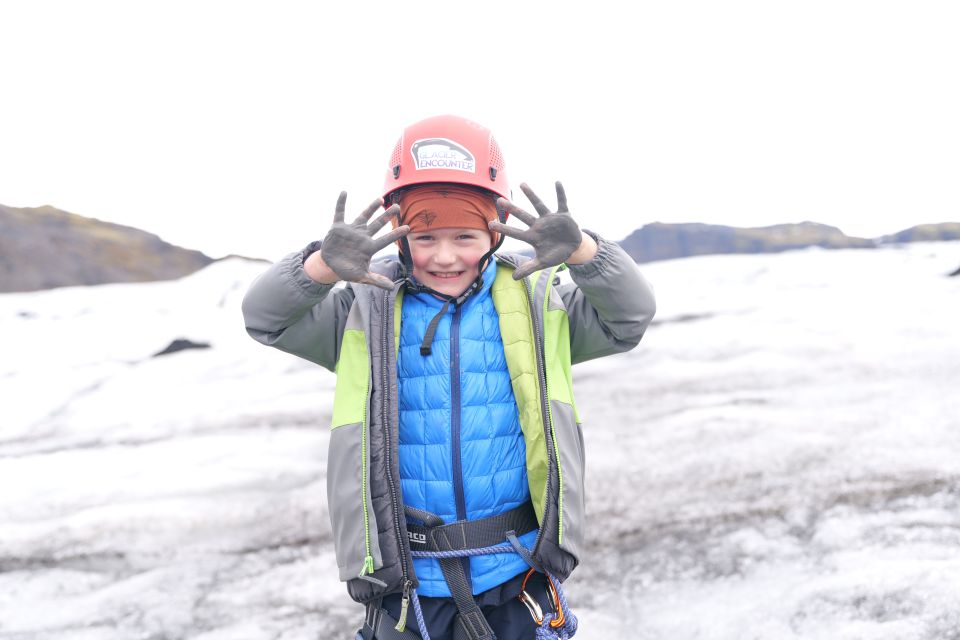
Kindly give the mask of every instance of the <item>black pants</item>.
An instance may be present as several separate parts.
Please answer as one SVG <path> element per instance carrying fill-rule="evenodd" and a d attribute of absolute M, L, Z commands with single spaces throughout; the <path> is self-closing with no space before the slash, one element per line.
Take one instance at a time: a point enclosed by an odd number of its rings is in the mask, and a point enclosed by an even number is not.
<path fill-rule="evenodd" d="M 475 596 L 478 605 L 499 640 L 533 640 L 536 626 L 527 608 L 519 599 L 524 572 L 496 587 Z M 452 598 L 419 597 L 427 630 L 432 640 L 452 640 L 455 619 L 458 611 Z M 527 590 L 541 605 L 546 612 L 550 610 L 546 604 L 546 578 L 537 572 L 528 581 Z M 383 598 L 383 606 L 396 620 L 400 615 L 401 595 L 395 594 Z M 408 615 L 407 629 L 419 635 L 419 627 L 411 604 Z"/>

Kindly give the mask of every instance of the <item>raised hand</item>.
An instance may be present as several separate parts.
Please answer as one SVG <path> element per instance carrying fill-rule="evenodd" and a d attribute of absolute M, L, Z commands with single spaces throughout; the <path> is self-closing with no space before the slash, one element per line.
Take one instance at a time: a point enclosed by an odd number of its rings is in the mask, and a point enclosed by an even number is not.
<path fill-rule="evenodd" d="M 529 226 L 526 230 L 514 228 L 495 221 L 489 223 L 490 229 L 531 244 L 535 251 L 535 257 L 522 265 L 513 272 L 513 279 L 520 280 L 535 271 L 563 263 L 581 246 L 582 236 L 579 227 L 568 211 L 565 193 L 562 184 L 558 181 L 556 185 L 558 211 L 552 212 L 530 188 L 527 184 L 523 183 L 519 186 L 540 216 L 535 217 L 504 198 L 499 198 L 498 203 L 505 210 Z"/>
<path fill-rule="evenodd" d="M 378 238 L 374 238 L 375 234 L 394 216 L 399 213 L 399 205 L 394 204 L 368 226 L 367 221 L 383 204 L 383 200 L 379 199 L 370 204 L 352 223 L 344 223 L 347 193 L 343 191 L 339 196 L 336 207 L 333 225 L 322 242 L 321 251 L 322 260 L 341 280 L 374 285 L 390 291 L 395 284 L 384 276 L 370 272 L 370 261 L 375 253 L 409 233 L 410 227 L 405 224 Z"/>

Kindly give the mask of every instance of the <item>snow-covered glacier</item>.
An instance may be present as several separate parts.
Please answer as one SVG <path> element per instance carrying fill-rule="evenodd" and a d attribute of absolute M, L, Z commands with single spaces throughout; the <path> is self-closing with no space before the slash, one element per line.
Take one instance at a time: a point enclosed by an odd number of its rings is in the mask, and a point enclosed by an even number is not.
<path fill-rule="evenodd" d="M 658 316 L 639 347 L 627 354 L 578 365 L 573 371 L 587 450 L 589 548 L 566 588 L 584 640 L 618 637 L 658 640 L 830 639 L 947 640 L 960 638 L 960 278 L 945 277 L 960 264 L 960 242 L 835 251 L 805 250 L 773 255 L 709 256 L 642 265 L 658 296 Z M 338 583 L 325 500 L 326 445 L 334 376 L 319 367 L 254 343 L 245 333 L 238 304 L 263 264 L 231 258 L 174 282 L 70 288 L 0 297 L 0 639 L 159 639 L 238 640 L 352 638 L 362 614 Z M 211 347 L 152 357 L 177 338 L 209 343 Z"/>

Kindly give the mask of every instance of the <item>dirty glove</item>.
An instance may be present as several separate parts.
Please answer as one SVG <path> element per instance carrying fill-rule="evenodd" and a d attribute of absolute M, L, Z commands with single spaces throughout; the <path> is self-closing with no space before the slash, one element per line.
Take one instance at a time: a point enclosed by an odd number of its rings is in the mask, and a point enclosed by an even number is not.
<path fill-rule="evenodd" d="M 350 225 L 344 222 L 347 193 L 345 191 L 340 194 L 336 207 L 333 225 L 322 242 L 321 255 L 324 263 L 342 280 L 374 285 L 390 291 L 394 286 L 392 282 L 384 276 L 370 272 L 370 261 L 375 253 L 409 233 L 410 227 L 404 225 L 379 238 L 373 237 L 391 218 L 399 213 L 399 205 L 394 204 L 367 226 L 367 221 L 384 204 L 381 198 L 372 203 Z"/>
<path fill-rule="evenodd" d="M 520 280 L 535 271 L 557 265 L 566 261 L 580 245 L 582 240 L 581 231 L 567 209 L 566 197 L 562 184 L 558 181 L 556 187 L 558 208 L 557 212 L 551 212 L 535 193 L 524 183 L 519 186 L 539 215 L 538 219 L 504 198 L 499 198 L 498 203 L 503 209 L 529 226 L 527 231 L 507 226 L 497 221 L 489 222 L 490 229 L 531 244 L 535 251 L 535 257 L 522 265 L 513 272 L 513 279 Z"/>

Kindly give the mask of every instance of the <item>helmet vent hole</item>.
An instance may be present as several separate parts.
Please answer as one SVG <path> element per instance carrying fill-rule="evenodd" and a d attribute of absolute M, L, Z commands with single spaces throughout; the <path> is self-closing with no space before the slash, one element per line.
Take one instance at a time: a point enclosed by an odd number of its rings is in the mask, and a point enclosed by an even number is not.
<path fill-rule="evenodd" d="M 500 148 L 495 139 L 491 135 L 490 142 L 490 151 L 489 166 L 497 171 L 499 171 L 503 169 L 504 164 Z M 492 179 L 495 175 L 491 174 Z"/>
<path fill-rule="evenodd" d="M 397 141 L 397 143 L 394 149 L 388 166 L 397 168 L 401 163 L 402 143 L 402 139 Z M 395 172 L 394 177 L 396 177 L 398 173 L 396 169 L 394 169 Z"/>

